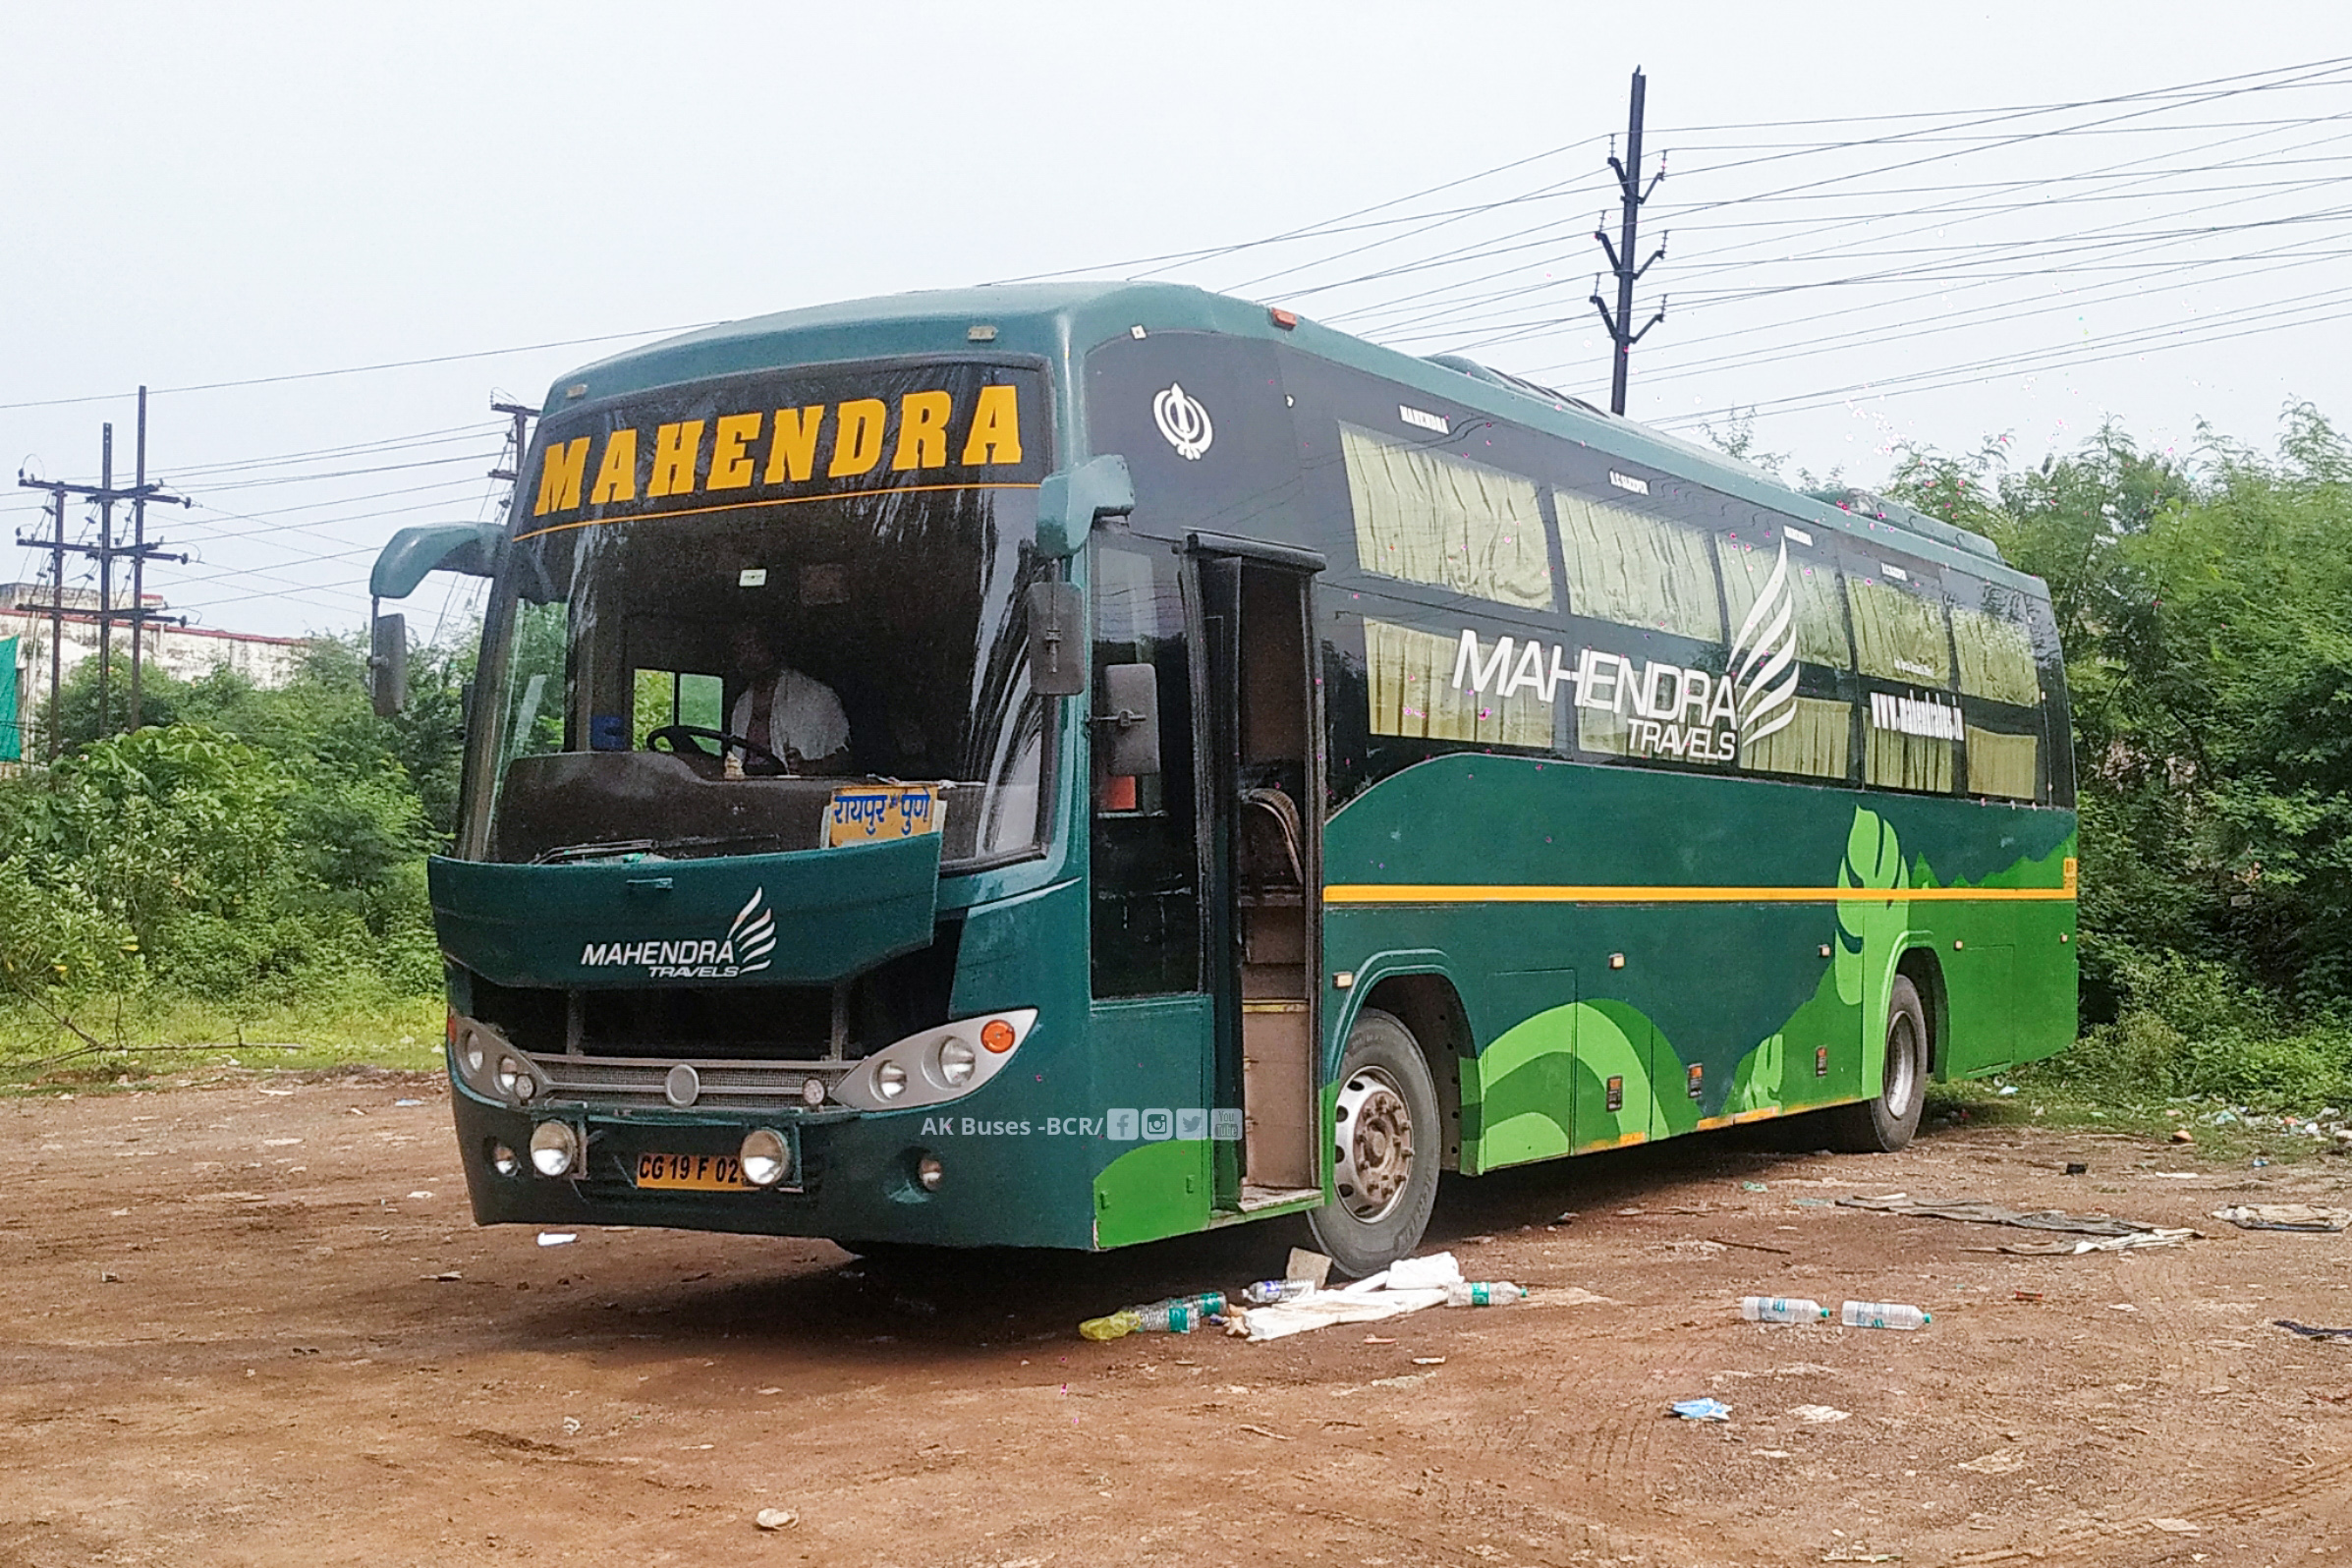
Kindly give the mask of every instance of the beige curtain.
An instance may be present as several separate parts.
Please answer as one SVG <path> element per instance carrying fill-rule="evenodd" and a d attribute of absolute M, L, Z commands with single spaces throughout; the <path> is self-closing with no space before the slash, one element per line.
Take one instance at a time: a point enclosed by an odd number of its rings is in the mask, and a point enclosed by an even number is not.
<path fill-rule="evenodd" d="M 1832 567 L 1805 561 L 1800 551 L 1789 556 L 1800 659 L 1847 671 L 1853 667 L 1853 654 L 1847 628 L 1839 576 Z M 1728 622 L 1735 630 L 1742 625 L 1776 566 L 1777 550 L 1717 534 L 1716 551 L 1721 568 Z"/>
<path fill-rule="evenodd" d="M 1953 639 L 1958 651 L 1961 690 L 1965 695 L 2017 705 L 2038 705 L 2042 696 L 2027 628 L 2011 620 L 1954 604 L 1951 608 Z"/>
<path fill-rule="evenodd" d="M 2039 738 L 2033 736 L 2000 734 L 1969 725 L 1965 729 L 1970 792 L 1976 795 L 2027 800 L 2037 799 Z"/>
<path fill-rule="evenodd" d="M 1943 605 L 1888 584 L 1849 579 L 1847 588 L 1852 608 L 1858 665 L 1863 673 L 1915 685 L 1946 686 L 1951 674 L 1951 657 L 1943 621 Z"/>
<path fill-rule="evenodd" d="M 1645 629 L 1657 629 L 1720 644 L 1726 639 L 1706 532 L 1556 489 L 1553 494 L 1560 525 L 1572 612 Z"/>
<path fill-rule="evenodd" d="M 1629 748 L 1629 724 L 1627 718 L 1608 708 L 1591 708 L 1579 706 L 1574 709 L 1578 746 L 1584 750 L 1613 756 L 1626 756 Z"/>
<path fill-rule="evenodd" d="M 1915 736 L 1874 727 L 1869 729 L 1865 756 L 1865 782 L 1871 786 L 1950 794 L 1954 788 L 1954 743 L 1945 739 Z"/>
<path fill-rule="evenodd" d="M 1538 693 L 1524 689 L 1508 698 L 1460 690 L 1452 684 L 1460 641 L 1374 620 L 1365 620 L 1371 711 L 1370 728 L 1375 734 L 1548 749 L 1552 744 L 1552 709 Z"/>
<path fill-rule="evenodd" d="M 1785 727 L 1742 748 L 1743 764 L 1753 770 L 1842 780 L 1848 776 L 1852 707 L 1851 703 L 1799 697 L 1794 699 L 1795 718 Z"/>
<path fill-rule="evenodd" d="M 1341 438 L 1354 517 L 1359 565 L 1366 570 L 1519 607 L 1548 610 L 1555 606 L 1546 541 L 1535 484 L 1530 480 L 1437 451 L 1401 445 L 1343 423 Z"/>

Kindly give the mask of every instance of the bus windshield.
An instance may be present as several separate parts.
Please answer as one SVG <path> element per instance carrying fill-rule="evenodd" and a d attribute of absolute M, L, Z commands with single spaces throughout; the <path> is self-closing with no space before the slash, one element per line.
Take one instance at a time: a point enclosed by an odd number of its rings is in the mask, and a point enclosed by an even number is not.
<path fill-rule="evenodd" d="M 1036 487 L 1029 475 L 911 482 L 885 469 L 853 485 L 825 482 L 821 448 L 802 492 L 718 503 L 672 485 L 678 500 L 539 524 L 522 517 L 485 615 L 467 851 L 487 859 L 539 862 L 642 854 L 678 858 L 815 848 L 825 802 L 844 780 L 942 785 L 943 861 L 994 861 L 1032 852 L 1039 837 L 1047 741 L 1044 704 L 1029 692 L 1024 588 L 1042 572 L 1033 550 Z M 954 378 L 933 368 L 916 394 L 947 399 Z M 559 425 L 541 444 L 561 457 L 571 429 Z M 796 387 L 820 423 L 832 407 Z M 849 437 L 887 451 L 889 431 Z M 604 444 L 631 425 L 606 419 Z M 756 462 L 758 448 L 743 438 L 740 461 Z"/>

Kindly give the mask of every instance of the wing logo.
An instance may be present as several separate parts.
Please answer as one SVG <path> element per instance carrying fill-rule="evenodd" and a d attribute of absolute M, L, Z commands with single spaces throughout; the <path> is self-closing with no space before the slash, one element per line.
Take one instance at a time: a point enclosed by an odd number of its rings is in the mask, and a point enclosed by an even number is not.
<path fill-rule="evenodd" d="M 775 919 L 762 888 L 756 888 L 720 938 L 650 939 L 587 943 L 580 960 L 581 968 L 643 968 L 650 978 L 730 980 L 768 969 L 777 943 Z"/>
<path fill-rule="evenodd" d="M 1174 383 L 1154 396 L 1152 403 L 1153 418 L 1158 430 L 1180 457 L 1187 461 L 1197 461 L 1207 451 L 1214 438 L 1213 423 L 1205 407 L 1182 388 L 1180 383 Z"/>
<path fill-rule="evenodd" d="M 726 943 L 733 951 L 741 973 L 752 973 L 768 967 L 776 942 L 773 910 L 764 907 L 764 887 L 756 889 L 736 918 L 727 935 Z"/>
<path fill-rule="evenodd" d="M 1796 717 L 1795 698 L 1799 675 L 1797 656 L 1793 586 L 1790 582 L 1785 540 L 1773 568 L 1735 638 L 1730 658 L 1730 677 L 1735 684 L 1737 720 L 1743 746 L 1751 746 L 1788 726 Z"/>

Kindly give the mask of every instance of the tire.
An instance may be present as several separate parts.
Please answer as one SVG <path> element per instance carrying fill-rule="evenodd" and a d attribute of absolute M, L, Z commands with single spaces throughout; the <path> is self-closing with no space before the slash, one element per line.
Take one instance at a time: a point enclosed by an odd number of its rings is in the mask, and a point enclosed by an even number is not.
<path fill-rule="evenodd" d="M 1305 1217 L 1312 1245 L 1332 1259 L 1336 1270 L 1354 1277 L 1369 1275 L 1411 1254 L 1423 1239 L 1436 1195 L 1442 1129 L 1436 1092 L 1421 1044 L 1399 1020 L 1385 1011 L 1367 1008 L 1355 1020 L 1344 1054 L 1335 1126 L 1335 1198 Z"/>
<path fill-rule="evenodd" d="M 1931 1057 L 1932 1038 L 1927 1016 L 1917 988 L 1909 978 L 1897 975 L 1890 992 L 1881 1094 L 1873 1100 L 1839 1107 L 1825 1113 L 1824 1127 L 1832 1147 L 1846 1152 L 1894 1152 L 1912 1142 L 1921 1118 Z"/>

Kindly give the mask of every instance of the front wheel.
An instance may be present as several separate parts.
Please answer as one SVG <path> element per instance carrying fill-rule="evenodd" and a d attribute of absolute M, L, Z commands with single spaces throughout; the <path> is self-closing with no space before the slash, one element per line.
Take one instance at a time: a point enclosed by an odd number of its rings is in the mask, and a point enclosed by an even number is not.
<path fill-rule="evenodd" d="M 1344 1055 L 1334 1121 L 1334 1200 L 1306 1217 L 1313 1243 L 1345 1274 L 1364 1277 L 1410 1254 L 1423 1238 L 1435 1198 L 1442 1137 L 1436 1093 L 1423 1050 L 1409 1030 L 1389 1012 L 1367 1008 L 1355 1020 Z"/>
<path fill-rule="evenodd" d="M 1909 977 L 1897 976 L 1890 990 L 1881 1093 L 1876 1098 L 1828 1111 L 1826 1125 L 1833 1147 L 1847 1152 L 1892 1152 L 1905 1148 L 1915 1135 L 1921 1116 L 1930 1058 L 1930 1034 L 1926 1013 L 1917 989 Z"/>

